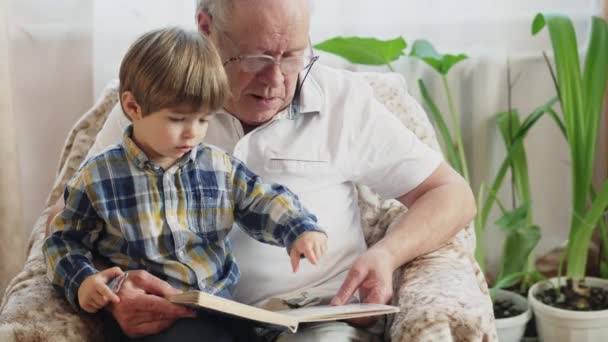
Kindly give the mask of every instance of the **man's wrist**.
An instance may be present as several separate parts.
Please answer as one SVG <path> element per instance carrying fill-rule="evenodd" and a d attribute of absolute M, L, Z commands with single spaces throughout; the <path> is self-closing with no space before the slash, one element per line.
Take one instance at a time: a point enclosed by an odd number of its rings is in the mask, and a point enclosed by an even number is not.
<path fill-rule="evenodd" d="M 391 271 L 394 271 L 402 265 L 396 253 L 392 252 L 390 248 L 380 241 L 378 243 L 370 248 L 368 252 L 375 254 L 379 260 L 382 260 L 382 264 L 387 265 Z"/>

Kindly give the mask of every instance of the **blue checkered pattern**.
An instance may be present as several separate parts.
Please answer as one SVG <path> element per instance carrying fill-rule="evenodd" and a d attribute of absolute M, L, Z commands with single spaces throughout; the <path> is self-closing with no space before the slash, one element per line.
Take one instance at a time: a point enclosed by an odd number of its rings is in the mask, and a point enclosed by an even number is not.
<path fill-rule="evenodd" d="M 55 288 L 62 292 L 73 306 L 77 308 L 77 293 L 81 283 L 88 276 L 98 272 L 92 262 L 92 250 L 124 270 L 145 269 L 180 289 L 196 289 L 220 295 L 228 295 L 240 277 L 227 235 L 235 223 L 258 241 L 289 248 L 299 235 L 306 231 L 319 231 L 316 217 L 303 208 L 295 194 L 281 185 L 265 184 L 240 161 L 213 146 L 201 144 L 167 170 L 154 166 L 130 138 L 131 128 L 125 131 L 124 142 L 89 160 L 68 183 L 64 196 L 65 208 L 52 222 L 53 234 L 45 241 L 44 248 L 49 276 Z"/>

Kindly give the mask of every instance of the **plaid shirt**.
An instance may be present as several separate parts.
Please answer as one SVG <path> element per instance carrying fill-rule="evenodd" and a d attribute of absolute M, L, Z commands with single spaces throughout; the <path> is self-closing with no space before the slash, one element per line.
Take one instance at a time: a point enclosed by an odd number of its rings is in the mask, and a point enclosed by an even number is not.
<path fill-rule="evenodd" d="M 69 182 L 64 194 L 65 208 L 53 221 L 53 233 L 44 244 L 49 276 L 55 288 L 62 292 L 74 308 L 78 308 L 77 295 L 79 287 L 86 277 L 98 272 L 92 262 L 92 250 L 97 252 L 124 270 L 144 269 L 181 289 L 196 289 L 228 297 L 240 276 L 227 235 L 235 223 L 257 240 L 289 249 L 298 236 L 305 231 L 321 231 L 317 226 L 316 217 L 305 210 L 295 195 L 283 186 L 265 184 L 240 161 L 213 147 L 201 144 L 166 171 L 152 164 L 130 138 L 132 129 L 125 130 L 123 143 L 88 161 Z"/>

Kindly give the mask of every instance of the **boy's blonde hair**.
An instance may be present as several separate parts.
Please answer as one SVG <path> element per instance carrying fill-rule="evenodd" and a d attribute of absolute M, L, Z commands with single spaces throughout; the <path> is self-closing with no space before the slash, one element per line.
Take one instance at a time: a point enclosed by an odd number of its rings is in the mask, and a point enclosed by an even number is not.
<path fill-rule="evenodd" d="M 120 82 L 119 91 L 121 95 L 126 91 L 130 91 L 141 108 L 143 116 L 162 109 L 171 109 L 184 113 L 203 111 L 213 112 L 221 108 L 229 92 L 228 83 L 219 54 L 211 42 L 196 31 L 189 31 L 176 27 L 170 27 L 151 31 L 138 38 L 131 46 L 124 57 L 120 67 L 119 76 Z"/>

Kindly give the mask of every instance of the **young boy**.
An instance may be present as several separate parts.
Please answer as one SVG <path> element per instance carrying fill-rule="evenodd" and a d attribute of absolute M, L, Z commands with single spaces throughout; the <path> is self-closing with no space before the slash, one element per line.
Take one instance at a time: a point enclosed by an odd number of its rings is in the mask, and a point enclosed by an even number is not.
<path fill-rule="evenodd" d="M 45 241 L 44 249 L 50 278 L 55 288 L 62 292 L 73 307 L 92 313 L 119 299 L 106 284 L 125 270 L 143 268 L 179 289 L 196 289 L 230 298 L 232 289 L 239 279 L 239 272 L 227 236 L 235 222 L 256 240 L 288 248 L 294 273 L 298 270 L 299 259 L 303 255 L 314 265 L 326 250 L 326 236 L 316 223 L 316 217 L 303 208 L 295 195 L 283 186 L 265 184 L 242 163 L 219 149 L 201 143 L 206 131 L 209 115 L 221 107 L 229 90 L 220 58 L 213 46 L 198 33 L 169 28 L 153 31 L 142 36 L 131 46 L 121 64 L 119 94 L 122 108 L 133 124 L 125 131 L 122 143 L 87 161 L 68 184 L 64 195 L 66 206 L 53 220 L 54 233 Z M 115 267 L 99 272 L 92 263 L 93 252 L 105 257 Z"/>

